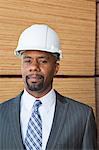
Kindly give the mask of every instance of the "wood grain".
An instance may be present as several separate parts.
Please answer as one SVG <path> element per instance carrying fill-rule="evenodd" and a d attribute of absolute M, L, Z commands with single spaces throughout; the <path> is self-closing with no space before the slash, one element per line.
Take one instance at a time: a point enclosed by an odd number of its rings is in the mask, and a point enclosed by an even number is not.
<path fill-rule="evenodd" d="M 93 108 L 95 112 L 95 86 L 94 82 L 95 82 L 93 78 L 55 78 L 54 81 L 54 89 L 55 89 L 63 95 L 71 98 L 76 100 L 87 104 L 93 107 Z M 20 93 L 19 92 L 23 90 L 23 82 L 21 78 L 0 78 L 0 100 L 1 102 L 16 96 L 16 95 Z"/>
<path fill-rule="evenodd" d="M 97 145 L 98 145 L 97 149 L 99 149 L 99 5 L 99 0 L 97 0 L 97 35 L 96 40 L 97 38 L 96 45 L 96 75 L 97 77 L 98 76 L 97 78 L 96 76 L 96 105 L 97 113 L 96 112 L 97 116 L 97 138 L 98 136 L 97 141 Z"/>
<path fill-rule="evenodd" d="M 96 8 L 95 0 L 78 0 L 80 1 L 74 0 L 45 0 L 25 0 L 23 4 L 23 0 L 11 0 L 3 1 L 5 0 L 0 0 L 0 74 L 3 75 L 7 74 L 6 75 L 10 74 L 13 75 L 20 74 L 20 60 L 19 60 L 14 56 L 13 52 L 16 47 L 19 36 L 22 31 L 27 27 L 35 23 L 44 23 L 48 24 L 58 32 L 61 42 L 62 47 L 61 48 L 63 52 L 63 59 L 61 62 L 61 68 L 59 74 L 68 75 L 94 75 L 95 66 L 94 62 L 95 62 L 95 15 L 95 6 Z"/>
<path fill-rule="evenodd" d="M 96 56 L 96 74 L 99 75 L 99 3 L 97 3 L 97 41 L 96 45 L 97 43 Z"/>
<path fill-rule="evenodd" d="M 96 110 L 97 118 L 97 129 L 98 129 L 97 133 L 98 139 L 97 138 L 98 146 L 98 150 L 99 148 L 99 77 L 96 77 L 96 106 L 97 110 L 96 108 L 97 112 Z"/>

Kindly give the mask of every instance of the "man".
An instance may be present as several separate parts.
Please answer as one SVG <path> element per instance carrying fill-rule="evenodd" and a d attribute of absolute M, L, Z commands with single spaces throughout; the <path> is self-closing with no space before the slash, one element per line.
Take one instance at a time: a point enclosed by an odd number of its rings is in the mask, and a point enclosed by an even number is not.
<path fill-rule="evenodd" d="M 61 57 L 61 53 L 59 40 L 57 35 L 55 31 L 48 26 L 40 24 L 40 25 L 36 24 L 24 30 L 19 39 L 19 42 L 15 52 L 17 56 L 21 57 L 22 63 L 21 68 L 22 72 L 22 76 L 24 83 L 24 90 L 21 94 L 14 98 L 8 101 L 1 104 L 0 107 L 0 150 L 61 150 L 96 150 L 96 126 L 92 108 L 86 105 L 73 100 L 63 96 L 58 93 L 57 91 L 53 90 L 52 86 L 53 82 L 53 78 L 57 73 L 59 69 L 59 61 Z"/>

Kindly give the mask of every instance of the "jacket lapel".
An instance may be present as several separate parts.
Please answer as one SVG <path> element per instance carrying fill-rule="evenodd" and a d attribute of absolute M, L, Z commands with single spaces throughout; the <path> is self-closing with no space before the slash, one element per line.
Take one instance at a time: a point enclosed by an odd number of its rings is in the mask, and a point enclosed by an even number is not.
<path fill-rule="evenodd" d="M 64 121 L 67 121 L 65 120 L 66 116 L 66 113 L 68 108 L 68 104 L 66 100 L 66 98 L 64 101 L 64 97 L 60 95 L 56 92 L 56 97 L 57 95 L 56 100 L 56 104 L 54 118 L 51 131 L 50 134 L 46 148 L 46 150 L 49 150 L 54 149 L 55 146 L 57 141 L 58 141 L 58 139 L 60 135 L 61 131 L 63 127 Z"/>
<path fill-rule="evenodd" d="M 20 121 L 20 102 L 22 93 L 14 99 L 11 106 L 10 111 L 10 115 L 9 113 L 10 116 L 9 118 L 10 120 L 11 131 L 12 130 L 11 132 L 13 133 L 13 139 L 15 143 L 16 144 L 18 149 L 23 150 L 24 150 L 24 145 L 23 144 L 21 132 Z"/>
<path fill-rule="evenodd" d="M 55 109 L 54 118 L 53 122 L 52 127 L 49 138 L 47 143 L 46 150 L 49 150 L 54 149 L 54 148 L 59 137 L 64 123 L 66 117 L 66 113 L 68 108 L 68 104 L 66 100 L 64 100 L 64 97 L 60 95 L 56 92 L 56 105 Z M 24 150 L 24 146 L 23 144 L 21 132 L 20 119 L 20 102 L 22 93 L 12 101 L 12 104 L 10 110 L 9 108 L 10 113 L 9 111 L 10 118 L 9 116 L 10 121 L 11 131 L 13 134 L 13 140 L 14 140 L 16 144 L 18 149 L 23 150 Z"/>

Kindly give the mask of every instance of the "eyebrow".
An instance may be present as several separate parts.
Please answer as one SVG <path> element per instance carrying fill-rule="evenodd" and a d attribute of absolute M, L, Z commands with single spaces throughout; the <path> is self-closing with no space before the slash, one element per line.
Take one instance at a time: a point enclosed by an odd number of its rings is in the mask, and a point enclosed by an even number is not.
<path fill-rule="evenodd" d="M 49 56 L 40 56 L 37 58 L 41 59 L 45 59 L 43 58 L 49 59 Z"/>
<path fill-rule="evenodd" d="M 28 58 L 33 58 L 29 56 L 24 55 L 26 56 L 23 56 L 23 59 Z"/>
<path fill-rule="evenodd" d="M 45 59 L 43 58 L 49 59 L 49 56 L 39 56 L 36 58 L 41 59 Z M 28 56 L 24 55 L 23 58 L 24 59 L 28 58 L 33 59 L 31 56 Z"/>

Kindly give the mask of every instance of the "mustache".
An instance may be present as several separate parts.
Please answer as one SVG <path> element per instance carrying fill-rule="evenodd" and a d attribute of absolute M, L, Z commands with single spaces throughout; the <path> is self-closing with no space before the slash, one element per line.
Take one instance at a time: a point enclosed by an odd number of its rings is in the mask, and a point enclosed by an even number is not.
<path fill-rule="evenodd" d="M 28 79 L 34 78 L 41 79 L 43 78 L 44 80 L 44 76 L 39 74 L 30 74 L 32 75 L 28 75 L 27 74 L 26 79 Z"/>

